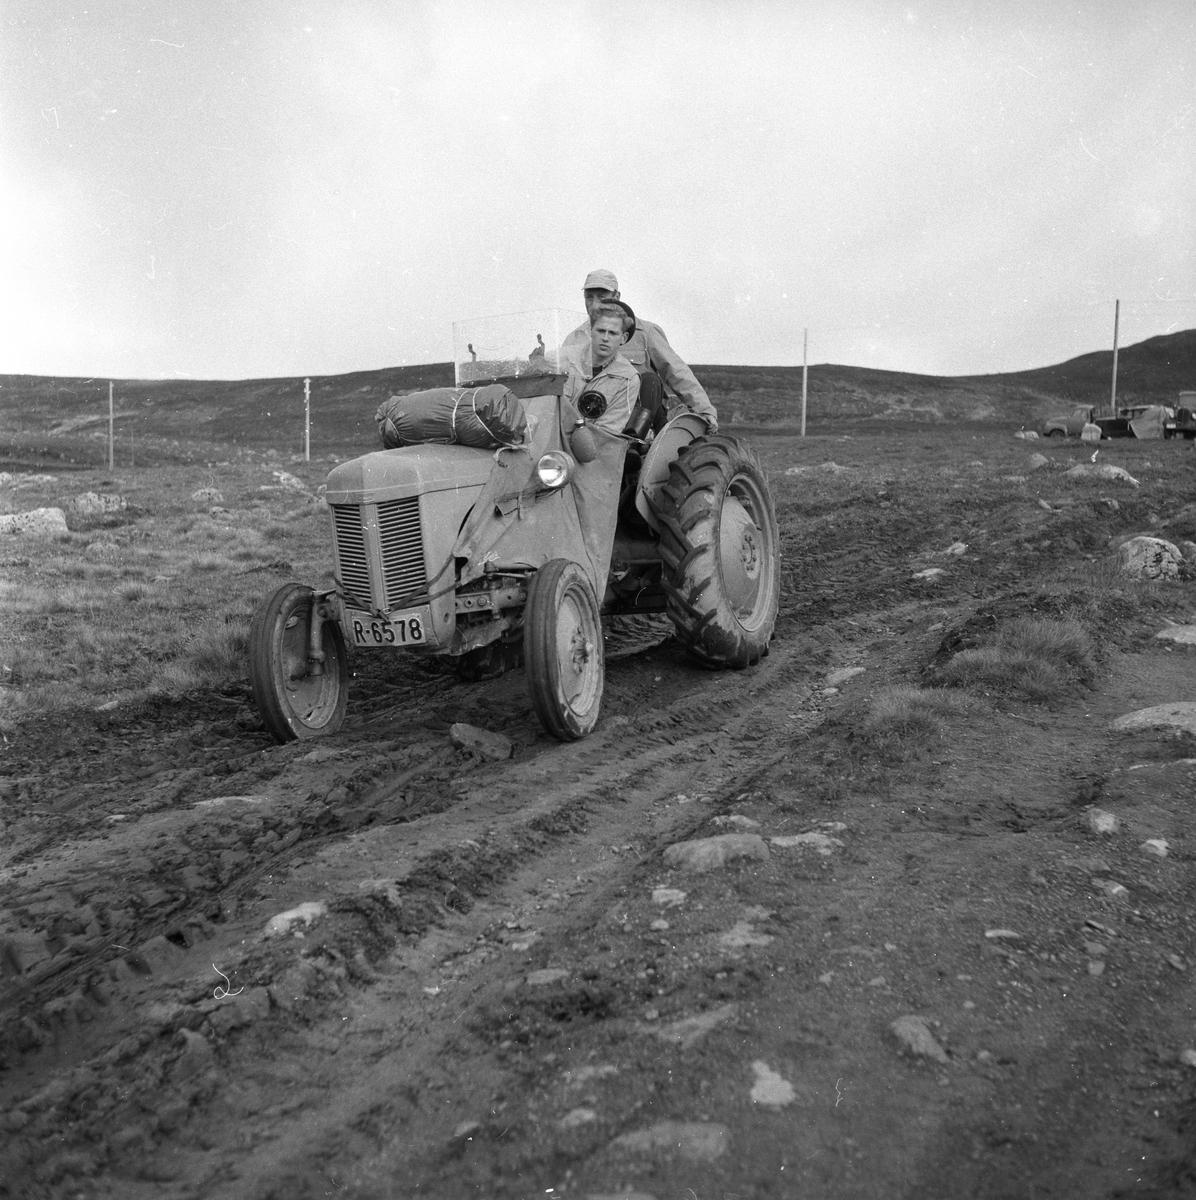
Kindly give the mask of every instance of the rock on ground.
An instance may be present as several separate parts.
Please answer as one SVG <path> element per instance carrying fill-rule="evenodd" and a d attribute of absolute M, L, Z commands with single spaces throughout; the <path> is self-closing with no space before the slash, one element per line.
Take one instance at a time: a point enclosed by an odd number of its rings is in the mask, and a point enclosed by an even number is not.
<path fill-rule="evenodd" d="M 1155 635 L 1157 639 L 1171 641 L 1181 644 L 1196 644 L 1196 625 L 1172 625 L 1160 631 Z"/>
<path fill-rule="evenodd" d="M 1070 478 L 1092 478 L 1112 481 L 1123 482 L 1135 488 L 1140 486 L 1139 481 L 1122 468 L 1109 464 L 1079 463 L 1066 471 L 1065 475 Z"/>
<path fill-rule="evenodd" d="M 46 507 L 20 513 L 0 515 L 0 532 L 26 536 L 43 536 L 67 532 L 68 528 L 62 509 L 55 507 Z"/>
<path fill-rule="evenodd" d="M 1177 733 L 1196 734 L 1196 702 L 1187 701 L 1154 706 L 1123 715 L 1112 722 L 1113 732 L 1131 733 L 1149 730 L 1171 730 Z"/>
<path fill-rule="evenodd" d="M 647 1153 L 657 1150 L 676 1152 L 685 1158 L 695 1161 L 713 1161 L 726 1152 L 729 1144 L 729 1132 L 726 1126 L 711 1122 L 690 1122 L 664 1121 L 645 1129 L 633 1131 L 616 1138 L 612 1144 L 616 1148 L 634 1152 Z"/>
<path fill-rule="evenodd" d="M 220 490 L 214 487 L 204 487 L 193 492 L 190 497 L 192 501 L 213 504 L 222 504 L 224 499 L 223 495 Z"/>
<path fill-rule="evenodd" d="M 1084 821 L 1085 826 L 1094 833 L 1105 835 L 1117 833 L 1121 825 L 1119 819 L 1115 814 L 1099 808 L 1092 808 L 1085 814 Z"/>
<path fill-rule="evenodd" d="M 696 839 L 671 845 L 664 850 L 663 860 L 666 866 L 697 872 L 719 869 L 735 859 L 744 858 L 767 861 L 769 857 L 769 851 L 762 838 L 755 834 L 726 834 L 703 839 Z"/>
<path fill-rule="evenodd" d="M 924 1018 L 914 1015 L 907 1015 L 898 1018 L 891 1023 L 890 1030 L 910 1053 L 944 1063 L 949 1061 L 947 1053 L 931 1033 Z"/>
<path fill-rule="evenodd" d="M 776 1108 L 785 1106 L 793 1102 L 795 1095 L 794 1086 L 762 1061 L 754 1061 L 752 1067 L 756 1080 L 749 1095 L 753 1103 Z"/>
<path fill-rule="evenodd" d="M 1123 543 L 1118 549 L 1118 559 L 1121 570 L 1135 578 L 1146 579 L 1174 578 L 1178 577 L 1183 555 L 1175 545 L 1163 539 L 1139 535 Z"/>
<path fill-rule="evenodd" d="M 510 740 L 504 736 L 466 723 L 454 723 L 449 730 L 451 743 L 459 748 L 471 751 L 490 761 L 504 761 L 512 757 L 513 746 Z"/>
<path fill-rule="evenodd" d="M 108 493 L 85 492 L 73 497 L 69 503 L 70 508 L 81 515 L 101 515 L 124 510 L 127 506 L 127 500 L 119 495 Z"/>

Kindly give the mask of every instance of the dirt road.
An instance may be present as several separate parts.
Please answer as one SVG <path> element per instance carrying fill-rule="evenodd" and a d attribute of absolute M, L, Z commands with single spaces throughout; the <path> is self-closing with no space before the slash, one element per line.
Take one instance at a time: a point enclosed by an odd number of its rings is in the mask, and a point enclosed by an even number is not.
<path fill-rule="evenodd" d="M 594 737 L 564 747 L 539 732 L 519 673 L 470 685 L 432 666 L 415 675 L 363 655 L 345 730 L 324 742 L 273 746 L 240 690 L 134 714 L 84 713 L 68 726 L 24 728 L 6 750 L 0 904 L 5 924 L 0 1195 L 160 1197 L 885 1197 L 1174 1195 L 1192 1187 L 1193 1024 L 1190 811 L 1196 767 L 1192 740 L 1110 733 L 1111 720 L 1130 709 L 1192 697 L 1191 652 L 1153 637 L 1164 622 L 1192 616 L 1191 583 L 1131 586 L 1099 572 L 1110 536 L 1176 515 L 1190 499 L 1179 453 L 1157 474 L 1126 460 L 1144 484 L 1115 507 L 1024 468 L 1029 449 L 1004 437 L 969 442 L 967 466 L 950 440 L 921 434 L 768 443 L 786 545 L 783 617 L 770 657 L 748 672 L 712 674 L 690 667 L 664 627 L 644 621 L 611 625 L 604 717 Z M 1049 706 L 972 693 L 921 742 L 868 742 L 868 706 L 896 686 L 912 686 L 996 621 L 1071 613 L 1108 632 L 1096 679 Z M 456 720 L 504 733 L 514 744 L 510 761 L 485 762 L 448 742 Z M 728 861 L 696 871 L 664 854 L 670 845 L 714 837 Z M 1120 818 L 1115 832 L 1093 831 L 1093 805 Z"/>

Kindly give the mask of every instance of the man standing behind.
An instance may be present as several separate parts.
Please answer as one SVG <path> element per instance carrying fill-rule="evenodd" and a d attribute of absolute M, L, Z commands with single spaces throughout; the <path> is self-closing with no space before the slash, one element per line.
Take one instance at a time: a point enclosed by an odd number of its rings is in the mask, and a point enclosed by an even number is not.
<path fill-rule="evenodd" d="M 636 317 L 634 334 L 619 349 L 619 355 L 628 360 L 641 376 L 641 404 L 650 400 L 649 389 L 660 387 L 650 377 L 653 372 L 671 393 L 678 397 L 683 406 L 706 420 L 712 433 L 717 430 L 717 413 L 709 398 L 689 367 L 674 351 L 660 326 Z M 594 311 L 605 301 L 620 300 L 617 279 L 610 270 L 598 269 L 589 273 L 582 287 L 586 309 L 592 320 Z M 587 325 L 574 330 L 566 339 L 564 349 L 579 349 L 590 340 L 591 328 Z"/>

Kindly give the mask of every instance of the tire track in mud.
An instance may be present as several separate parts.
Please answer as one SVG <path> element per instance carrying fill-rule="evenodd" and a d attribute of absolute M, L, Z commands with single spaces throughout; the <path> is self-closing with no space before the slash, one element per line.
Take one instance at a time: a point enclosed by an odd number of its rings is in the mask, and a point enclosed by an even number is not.
<path fill-rule="evenodd" d="M 343 859 L 338 878 L 361 879 L 353 854 L 364 853 L 362 840 L 407 843 L 409 830 L 420 829 L 420 845 L 403 864 L 393 863 L 381 896 L 336 894 L 330 907 L 346 946 L 370 946 L 364 957 L 376 961 L 393 949 L 395 936 L 434 938 L 445 920 L 456 921 L 462 909 L 486 912 L 490 897 L 509 889 L 513 872 L 541 879 L 545 863 L 563 855 L 602 857 L 603 844 L 637 842 L 649 851 L 661 837 L 676 837 L 716 799 L 788 753 L 785 749 L 761 760 L 744 732 L 783 726 L 787 745 L 800 731 L 786 716 L 777 722 L 774 687 L 783 686 L 808 703 L 811 689 L 798 662 L 801 646 L 773 655 L 757 670 L 736 676 L 697 674 L 698 688 L 667 705 L 630 716 L 611 715 L 596 737 L 487 770 L 484 781 L 469 772 L 455 776 L 465 786 L 449 809 L 411 820 L 401 793 L 421 767 L 373 781 L 367 803 L 378 815 L 389 806 L 388 820 L 354 832 L 342 828 L 305 840 L 285 851 L 293 865 L 291 898 L 313 891 L 310 876 L 327 874 L 330 863 Z M 147 1062 L 160 1078 L 177 1055 L 181 1031 L 211 1027 L 210 974 L 199 983 L 177 978 L 183 961 L 173 970 L 133 982 L 136 986 L 111 988 L 107 999 L 129 1007 L 116 1029 L 110 1011 L 70 1034 L 71 1057 L 89 1081 L 123 1072 L 126 1088 L 144 1076 Z M 278 944 L 253 945 L 240 963 L 229 952 L 236 943 L 254 942 L 266 916 L 287 904 L 282 897 L 250 899 L 248 878 L 242 875 L 221 893 L 222 904 L 238 892 L 242 909 L 181 956 L 193 961 L 214 957 L 234 986 L 263 986 L 288 974 L 288 956 Z M 30 1152 L 46 1138 L 61 1137 L 64 1123 L 80 1138 L 103 1137 L 96 1125 L 112 1119 L 111 1105 L 92 1122 L 72 1110 L 74 1091 L 69 1085 L 60 1099 L 34 1098 L 16 1109 L 28 1122 L 21 1141 Z M 660 822 L 645 820 L 650 809 L 682 786 L 701 789 L 703 801 Z M 116 1038 L 135 1011 L 142 1026 L 133 1048 Z M 208 1108 L 198 1092 L 188 1102 L 191 1121 Z M 458 905 L 444 903 L 445 882 L 462 897 Z M 349 982 L 368 985 L 368 960 Z M 802 727 L 818 721 L 816 706 L 804 709 Z M 720 694 L 714 703 L 693 704 L 717 685 Z M 72 967 L 57 983 L 76 982 L 83 972 Z M 280 855 L 254 869 L 256 879 L 284 857 Z M 32 1079 L 37 1065 L 30 1062 L 15 1075 Z M 617 856 L 608 856 L 613 877 L 623 868 Z M 341 963 L 362 955 L 341 952 Z M 624 753 L 632 737 L 637 751 Z M 122 1160 L 115 1150 L 109 1167 Z"/>

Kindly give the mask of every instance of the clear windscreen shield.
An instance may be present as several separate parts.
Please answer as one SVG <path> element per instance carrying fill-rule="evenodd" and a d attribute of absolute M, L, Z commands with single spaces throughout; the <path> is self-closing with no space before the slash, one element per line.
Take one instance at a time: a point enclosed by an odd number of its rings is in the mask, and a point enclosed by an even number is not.
<path fill-rule="evenodd" d="M 467 320 L 453 323 L 455 383 L 459 386 L 530 376 L 564 374 L 578 371 L 584 366 L 588 375 L 590 346 L 586 313 L 562 309 L 550 309 Z M 574 334 L 581 328 L 585 333 Z"/>

